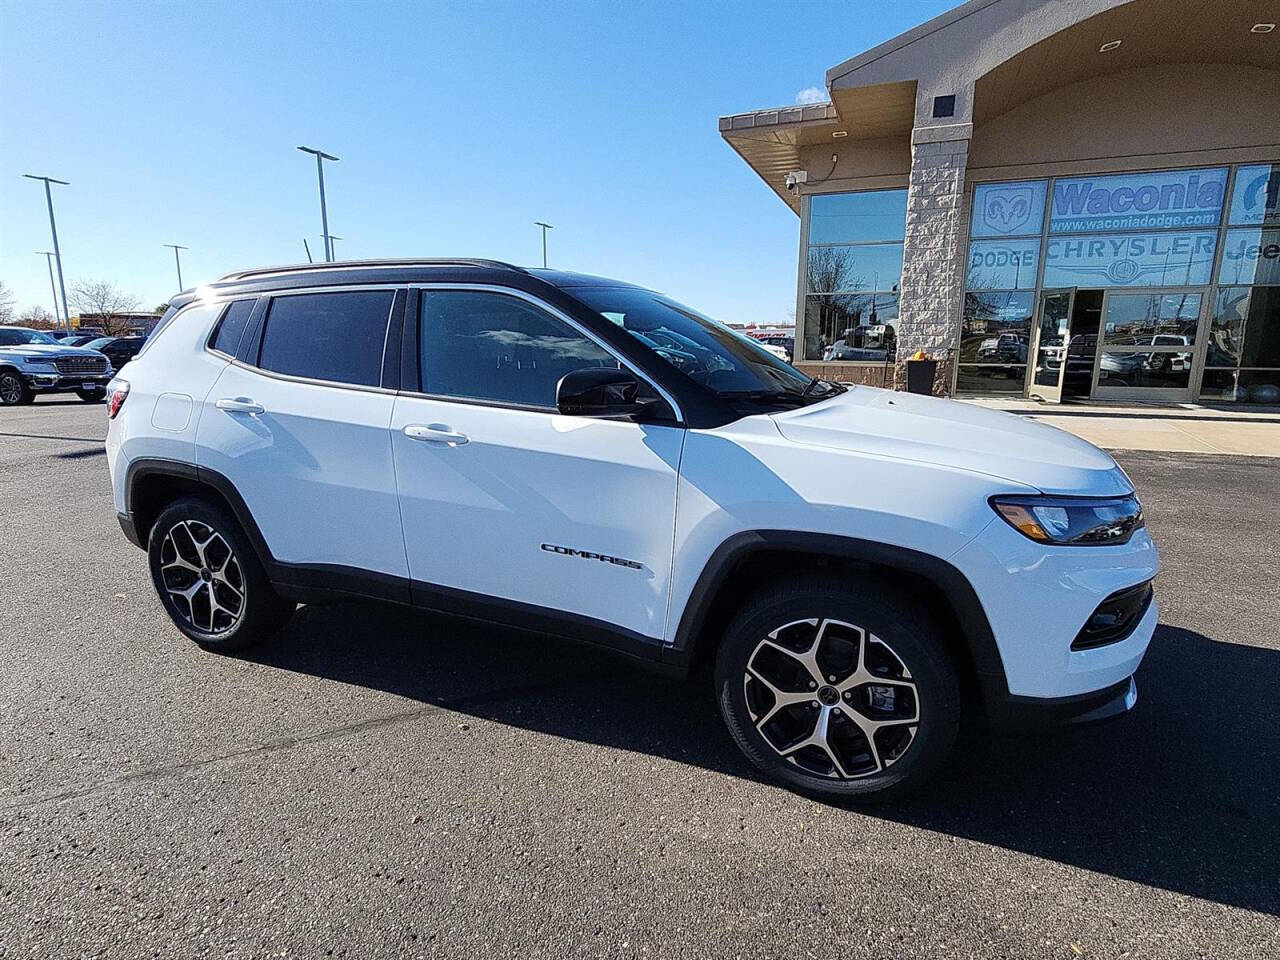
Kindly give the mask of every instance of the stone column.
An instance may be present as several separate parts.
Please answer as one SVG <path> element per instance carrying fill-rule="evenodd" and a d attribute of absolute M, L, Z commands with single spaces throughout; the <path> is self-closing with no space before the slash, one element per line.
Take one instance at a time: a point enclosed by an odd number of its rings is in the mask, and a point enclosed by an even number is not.
<path fill-rule="evenodd" d="M 970 122 L 917 127 L 912 136 L 912 159 L 908 194 L 895 375 L 895 389 L 906 389 L 906 359 L 919 350 L 940 360 L 933 390 L 936 395 L 947 395 L 950 391 L 952 361 L 958 340 L 963 288 L 963 266 L 960 260 L 963 241 L 962 205 L 969 139 L 973 129 Z"/>

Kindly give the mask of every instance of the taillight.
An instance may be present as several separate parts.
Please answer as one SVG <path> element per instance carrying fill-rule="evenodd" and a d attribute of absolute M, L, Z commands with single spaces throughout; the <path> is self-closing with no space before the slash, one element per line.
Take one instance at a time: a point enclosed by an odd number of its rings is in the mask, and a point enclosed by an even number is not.
<path fill-rule="evenodd" d="M 128 381 L 116 378 L 110 381 L 107 386 L 107 410 L 109 419 L 114 419 L 119 412 L 128 396 L 130 388 Z"/>

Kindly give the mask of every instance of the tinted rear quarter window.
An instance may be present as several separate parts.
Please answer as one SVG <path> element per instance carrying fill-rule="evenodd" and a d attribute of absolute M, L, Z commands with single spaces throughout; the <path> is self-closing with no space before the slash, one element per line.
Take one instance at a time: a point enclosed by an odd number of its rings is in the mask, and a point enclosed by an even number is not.
<path fill-rule="evenodd" d="M 233 301 L 226 309 L 211 345 L 213 349 L 234 357 L 255 303 L 255 299 Z"/>
<path fill-rule="evenodd" d="M 394 294 L 389 290 L 378 290 L 278 296 L 272 300 L 266 320 L 259 356 L 259 366 L 267 370 L 300 377 L 363 386 L 379 386 L 386 330 Z"/>

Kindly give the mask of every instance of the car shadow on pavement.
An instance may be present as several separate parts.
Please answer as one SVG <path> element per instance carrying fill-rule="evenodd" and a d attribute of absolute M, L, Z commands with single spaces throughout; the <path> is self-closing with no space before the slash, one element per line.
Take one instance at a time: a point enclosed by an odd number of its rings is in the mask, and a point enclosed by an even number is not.
<path fill-rule="evenodd" d="M 1221 903 L 1280 916 L 1280 652 L 1219 641 L 1176 627 L 1161 624 L 1138 676 L 1139 702 L 1133 714 L 1113 723 L 1037 739 L 963 736 L 956 761 L 925 791 L 898 805 L 857 808 L 859 813 L 1000 847 Z M 476 717 L 560 737 L 650 754 L 756 781 L 762 778 L 742 759 L 722 726 L 705 677 L 679 681 L 655 675 L 612 655 L 523 632 L 354 603 L 302 608 L 278 640 L 248 657 L 261 664 L 375 689 Z"/>

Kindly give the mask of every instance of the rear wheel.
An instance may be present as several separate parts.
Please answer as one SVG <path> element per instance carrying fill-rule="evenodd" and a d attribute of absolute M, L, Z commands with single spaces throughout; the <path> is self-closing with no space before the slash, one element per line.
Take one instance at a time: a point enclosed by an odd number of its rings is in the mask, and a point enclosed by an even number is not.
<path fill-rule="evenodd" d="M 960 696 L 956 673 L 937 626 L 888 583 L 834 579 L 793 580 L 758 598 L 742 610 L 729 627 L 716 657 L 716 691 L 724 721 L 744 754 L 763 772 L 805 793 L 834 798 L 885 800 L 904 795 L 930 778 L 949 756 L 959 728 Z"/>
<path fill-rule="evenodd" d="M 186 498 L 169 505 L 152 524 L 148 544 L 149 564 L 153 583 L 168 615 L 184 634 L 205 649 L 234 652 L 277 633 L 294 611 L 295 604 L 276 595 L 256 554 L 240 527 L 223 508 L 201 498 Z"/>
<path fill-rule="evenodd" d="M 30 403 L 32 399 L 32 394 L 20 374 L 11 370 L 0 370 L 0 405 L 6 405 L 10 406 Z"/>

